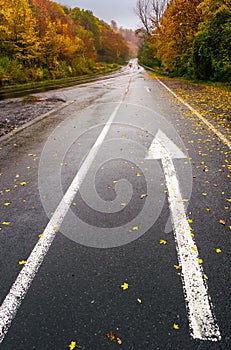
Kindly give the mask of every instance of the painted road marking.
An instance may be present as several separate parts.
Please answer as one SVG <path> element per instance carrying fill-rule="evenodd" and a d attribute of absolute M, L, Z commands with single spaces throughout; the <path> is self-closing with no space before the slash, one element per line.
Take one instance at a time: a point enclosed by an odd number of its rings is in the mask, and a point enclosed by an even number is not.
<path fill-rule="evenodd" d="M 223 143 L 229 147 L 231 150 L 231 142 L 218 130 L 205 118 L 190 105 L 175 93 L 166 85 L 160 80 L 161 79 L 156 78 L 158 82 L 162 85 L 175 97 L 190 110 L 201 120 L 203 121 L 203 123 L 207 125 L 209 129 L 210 129 L 221 139 Z"/>
<path fill-rule="evenodd" d="M 192 337 L 196 339 L 217 341 L 221 339 L 219 328 L 213 315 L 212 310 L 213 309 L 208 292 L 208 288 L 206 282 L 203 277 L 203 270 L 201 265 L 198 261 L 199 257 L 196 245 L 192 237 L 187 217 L 184 206 L 176 171 L 172 159 L 175 158 L 187 158 L 179 148 L 162 132 L 158 131 L 149 149 L 146 159 L 161 159 L 162 164 L 166 180 L 166 184 L 168 189 L 168 197 L 174 234 L 176 245 L 179 263 L 181 267 L 181 274 L 188 312 L 189 322 Z"/>
<path fill-rule="evenodd" d="M 35 246 L 27 260 L 27 262 L 19 274 L 2 304 L 0 308 L 0 343 L 2 342 L 10 326 L 12 321 L 15 317 L 18 310 L 35 276 L 47 253 L 56 235 L 56 233 L 59 229 L 81 185 L 95 158 L 97 153 L 105 138 L 121 106 L 122 101 L 120 101 L 110 116 L 107 122 L 87 156 L 68 189 L 58 206 L 45 229 L 43 235 Z"/>

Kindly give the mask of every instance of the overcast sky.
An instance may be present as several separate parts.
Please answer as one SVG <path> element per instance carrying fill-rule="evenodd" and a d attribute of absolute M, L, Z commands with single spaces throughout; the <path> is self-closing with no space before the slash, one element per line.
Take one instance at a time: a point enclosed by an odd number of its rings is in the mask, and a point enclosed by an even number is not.
<path fill-rule="evenodd" d="M 110 24 L 111 20 L 115 20 L 120 28 L 120 26 L 129 29 L 135 29 L 139 27 L 139 20 L 134 11 L 135 6 L 136 8 L 136 0 L 54 0 L 57 2 L 70 7 L 77 7 L 92 10 L 95 16 L 101 19 Z"/>

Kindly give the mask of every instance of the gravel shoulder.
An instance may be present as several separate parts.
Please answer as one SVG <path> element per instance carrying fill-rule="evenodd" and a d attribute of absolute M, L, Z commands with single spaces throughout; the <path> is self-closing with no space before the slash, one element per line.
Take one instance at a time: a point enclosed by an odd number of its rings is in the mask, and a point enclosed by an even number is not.
<path fill-rule="evenodd" d="M 167 85 L 174 92 L 188 103 L 217 127 L 231 139 L 231 93 L 212 87 L 194 84 L 189 82 L 176 79 L 165 78 L 161 77 L 161 81 Z M 60 94 L 49 93 L 31 95 L 21 98 L 17 98 L 0 101 L 0 137 L 5 135 L 40 116 L 53 110 L 63 105 L 67 99 Z M 156 78 L 154 74 L 150 74 L 150 77 Z"/>
<path fill-rule="evenodd" d="M 5 135 L 12 131 L 16 130 L 23 125 L 27 123 L 44 114 L 49 112 L 67 102 L 61 98 L 57 97 L 43 97 L 32 95 L 28 96 L 23 98 L 11 99 L 5 100 L 0 102 L 0 137 Z"/>

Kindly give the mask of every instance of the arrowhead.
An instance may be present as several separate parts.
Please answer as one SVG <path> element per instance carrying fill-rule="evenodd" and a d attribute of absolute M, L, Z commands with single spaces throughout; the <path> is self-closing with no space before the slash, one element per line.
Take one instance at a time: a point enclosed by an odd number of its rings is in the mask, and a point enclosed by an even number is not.
<path fill-rule="evenodd" d="M 175 143 L 171 140 L 160 130 L 159 129 L 149 149 L 145 158 L 146 159 L 162 159 L 166 157 L 167 156 L 171 158 L 171 159 L 178 158 L 176 159 L 182 158 L 186 158 L 186 156 L 178 147 Z"/>

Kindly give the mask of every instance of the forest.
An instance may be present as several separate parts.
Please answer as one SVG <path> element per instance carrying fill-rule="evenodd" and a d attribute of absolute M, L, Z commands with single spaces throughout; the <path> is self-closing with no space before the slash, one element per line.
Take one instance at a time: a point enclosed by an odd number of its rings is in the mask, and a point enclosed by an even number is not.
<path fill-rule="evenodd" d="M 5 86 L 15 84 L 22 84 L 39 81 L 72 77 L 88 74 L 94 74 L 115 69 L 118 65 L 122 64 L 127 60 L 129 53 L 129 48 L 127 43 L 123 36 L 112 29 L 111 26 L 95 17 L 91 11 L 87 10 L 82 10 L 77 7 L 72 9 L 49 0 L 0 0 L 0 85 Z"/>
<path fill-rule="evenodd" d="M 147 66 L 165 71 L 171 76 L 185 77 L 192 79 L 227 82 L 231 82 L 231 0 L 143 0 L 138 0 L 136 11 L 145 29 L 143 36 L 143 41 L 142 46 L 139 52 L 139 61 Z"/>

